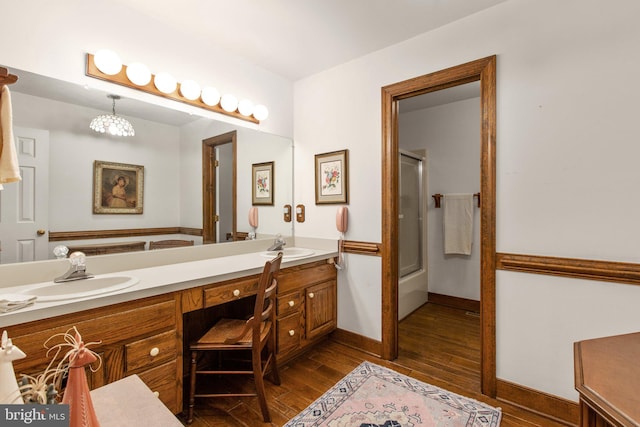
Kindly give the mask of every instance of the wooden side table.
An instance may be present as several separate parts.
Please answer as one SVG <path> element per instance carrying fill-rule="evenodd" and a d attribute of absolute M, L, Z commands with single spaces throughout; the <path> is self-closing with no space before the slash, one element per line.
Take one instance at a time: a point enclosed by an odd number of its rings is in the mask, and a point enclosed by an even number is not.
<path fill-rule="evenodd" d="M 620 426 L 625 427 L 629 426 L 640 427 L 640 333 L 628 334 L 587 340 L 574 343 L 574 363 L 575 387 L 580 397 L 580 425 L 593 427 Z"/>

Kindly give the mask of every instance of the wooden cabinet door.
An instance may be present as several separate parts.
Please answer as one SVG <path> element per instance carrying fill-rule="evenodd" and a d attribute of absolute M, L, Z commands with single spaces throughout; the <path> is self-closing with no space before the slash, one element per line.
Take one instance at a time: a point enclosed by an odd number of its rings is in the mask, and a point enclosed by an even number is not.
<path fill-rule="evenodd" d="M 306 320 L 306 339 L 310 340 L 320 335 L 326 334 L 336 328 L 337 325 L 336 280 L 330 280 L 307 288 L 305 298 Z"/>

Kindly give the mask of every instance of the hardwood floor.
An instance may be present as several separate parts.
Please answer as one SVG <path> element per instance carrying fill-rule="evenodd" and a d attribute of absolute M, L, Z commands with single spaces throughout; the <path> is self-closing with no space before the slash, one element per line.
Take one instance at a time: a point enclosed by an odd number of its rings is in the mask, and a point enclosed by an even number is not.
<path fill-rule="evenodd" d="M 281 426 L 305 408 L 364 360 L 370 361 L 425 382 L 503 409 L 502 427 L 530 426 L 554 427 L 563 425 L 505 402 L 488 398 L 480 393 L 480 324 L 478 315 L 460 310 L 427 303 L 400 323 L 399 358 L 390 362 L 329 340 L 297 359 L 280 367 L 281 386 L 276 386 L 266 380 L 266 392 L 272 418 L 272 423 L 263 423 L 256 398 L 201 399 L 196 401 L 193 427 Z"/>

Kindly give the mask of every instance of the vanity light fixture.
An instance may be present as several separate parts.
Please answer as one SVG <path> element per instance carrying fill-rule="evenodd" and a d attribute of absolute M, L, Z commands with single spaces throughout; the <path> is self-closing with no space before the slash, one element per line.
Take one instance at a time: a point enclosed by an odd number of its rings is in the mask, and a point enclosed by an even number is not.
<path fill-rule="evenodd" d="M 149 68 L 145 65 L 139 62 L 136 62 L 129 65 L 126 70 L 126 74 L 128 79 L 133 83 L 138 86 L 144 86 L 150 83 L 152 77 Z"/>
<path fill-rule="evenodd" d="M 184 80 L 180 85 L 180 94 L 187 99 L 192 101 L 196 100 L 200 97 L 201 93 L 201 89 L 199 84 L 192 80 Z"/>
<path fill-rule="evenodd" d="M 253 113 L 254 106 L 252 102 L 250 100 L 244 99 L 239 101 L 238 106 L 238 110 L 242 115 L 247 116 L 251 116 Z"/>
<path fill-rule="evenodd" d="M 135 132 L 130 122 L 124 118 L 116 115 L 115 110 L 115 101 L 120 98 L 120 96 L 114 95 L 107 95 L 108 98 L 112 99 L 112 114 L 104 114 L 98 116 L 92 120 L 89 127 L 93 130 L 99 133 L 107 133 L 116 136 L 134 136 Z"/>
<path fill-rule="evenodd" d="M 200 108 L 258 124 L 268 116 L 268 111 L 264 105 L 254 105 L 250 100 L 244 100 L 239 103 L 237 98 L 230 94 L 221 97 L 219 92 L 215 87 L 207 86 L 201 89 L 200 85 L 192 80 L 184 80 L 181 84 L 168 73 L 164 72 L 153 75 L 145 65 L 138 63 L 133 63 L 129 66 L 123 65 L 117 55 L 110 51 L 102 50 L 95 54 L 87 54 L 86 71 L 87 76 L 99 79 L 191 105 Z"/>
<path fill-rule="evenodd" d="M 97 68 L 102 72 L 107 75 L 114 75 L 118 74 L 121 70 L 123 66 L 122 62 L 119 57 L 115 52 L 108 50 L 104 49 L 96 52 L 95 57 L 95 63 Z"/>
<path fill-rule="evenodd" d="M 154 84 L 157 89 L 161 92 L 165 94 L 170 94 L 176 91 L 177 86 L 177 82 L 175 78 L 167 72 L 162 72 L 157 74 L 154 78 Z"/>
<path fill-rule="evenodd" d="M 224 110 L 228 112 L 232 112 L 236 110 L 238 107 L 238 101 L 236 97 L 230 94 L 226 94 L 221 97 L 220 104 L 223 109 Z"/>
<path fill-rule="evenodd" d="M 268 109 L 263 105 L 256 105 L 253 110 L 253 115 L 256 119 L 260 121 L 265 120 L 268 116 Z"/>
<path fill-rule="evenodd" d="M 202 89 L 201 96 L 202 101 L 207 105 L 212 107 L 218 105 L 220 101 L 221 97 L 220 93 L 216 88 L 212 87 L 206 87 Z"/>

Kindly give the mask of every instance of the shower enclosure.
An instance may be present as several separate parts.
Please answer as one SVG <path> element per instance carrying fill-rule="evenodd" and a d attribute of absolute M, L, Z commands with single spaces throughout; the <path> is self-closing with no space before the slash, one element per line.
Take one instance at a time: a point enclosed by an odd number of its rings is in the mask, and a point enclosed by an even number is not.
<path fill-rule="evenodd" d="M 423 170 L 424 159 L 420 156 L 406 151 L 400 151 L 399 182 L 399 214 L 398 225 L 399 277 L 398 292 L 399 304 L 399 319 L 401 319 L 426 302 L 428 295 L 426 261 L 426 225 L 425 186 Z"/>

